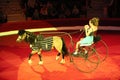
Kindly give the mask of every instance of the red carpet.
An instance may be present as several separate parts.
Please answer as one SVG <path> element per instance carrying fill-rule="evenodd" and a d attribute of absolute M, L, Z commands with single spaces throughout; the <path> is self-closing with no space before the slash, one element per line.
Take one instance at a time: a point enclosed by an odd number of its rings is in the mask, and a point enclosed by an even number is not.
<path fill-rule="evenodd" d="M 42 65 L 38 65 L 38 63 L 39 59 L 37 55 L 32 56 L 32 61 L 33 61 L 32 65 L 29 65 L 27 61 L 28 60 L 28 56 L 31 50 L 29 49 L 29 45 L 24 42 L 20 43 L 16 43 L 16 41 L 17 35 L 15 35 L 0 37 L 0 80 L 119 80 L 120 78 L 120 37 L 120 33 L 118 30 L 117 32 L 113 31 L 101 31 L 97 33 L 100 34 L 102 38 L 106 43 L 107 44 L 109 53 L 107 58 L 104 62 L 100 63 L 96 70 L 90 73 L 85 73 L 81 72 L 77 69 L 75 67 L 71 61 L 70 63 L 70 59 L 69 56 L 65 57 L 66 63 L 63 65 L 59 63 L 60 61 L 61 60 L 56 61 L 55 58 L 57 52 L 58 51 L 54 50 L 47 52 L 44 51 L 42 52 L 44 64 Z M 32 23 L 28 21 L 28 22 L 9 23 L 7 24 L 0 24 L 0 32 L 4 31 L 20 29 L 29 28 L 30 28 L 51 27 L 52 25 L 45 22 L 38 21 L 40 22 L 32 22 Z M 69 44 L 70 38 L 63 36 L 66 42 L 68 49 L 69 47 L 71 52 L 75 50 L 71 46 L 71 44 Z M 73 34 L 72 37 L 74 41 L 75 42 L 79 40 L 79 33 L 75 34 Z M 82 67 L 82 66 L 83 65 L 79 66 Z"/>
<path fill-rule="evenodd" d="M 77 70 L 71 62 L 70 63 L 69 56 L 64 58 L 66 59 L 66 64 L 63 65 L 58 62 L 60 61 L 56 61 L 55 58 L 57 52 L 54 50 L 48 52 L 44 52 L 43 50 L 43 59 L 44 63 L 42 66 L 37 64 L 39 60 L 37 55 L 32 56 L 33 63 L 34 64 L 30 65 L 27 63 L 28 55 L 30 52 L 29 45 L 23 42 L 24 43 L 16 43 L 16 41 L 15 41 L 17 37 L 16 35 L 3 37 L 0 38 L 0 80 L 87 80 L 119 80 L 120 78 L 120 50 L 119 52 L 120 45 L 119 40 L 120 42 L 120 36 L 119 38 L 120 32 L 115 32 L 111 33 L 110 31 L 102 31 L 98 33 L 102 36 L 102 39 L 107 43 L 109 50 L 109 55 L 105 61 L 99 64 L 98 68 L 94 71 L 90 73 L 84 73 Z M 77 35 L 74 35 L 73 38 L 74 41 L 78 40 Z M 66 38 L 65 38 L 66 42 L 70 40 Z"/>

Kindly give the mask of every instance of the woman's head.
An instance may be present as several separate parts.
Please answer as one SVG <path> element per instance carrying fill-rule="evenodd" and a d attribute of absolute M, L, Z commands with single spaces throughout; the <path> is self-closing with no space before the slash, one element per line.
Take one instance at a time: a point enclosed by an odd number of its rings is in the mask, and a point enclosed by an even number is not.
<path fill-rule="evenodd" d="M 99 18 L 97 17 L 93 17 L 93 18 L 89 20 L 89 23 L 93 24 L 94 26 L 98 26 L 99 24 Z"/>

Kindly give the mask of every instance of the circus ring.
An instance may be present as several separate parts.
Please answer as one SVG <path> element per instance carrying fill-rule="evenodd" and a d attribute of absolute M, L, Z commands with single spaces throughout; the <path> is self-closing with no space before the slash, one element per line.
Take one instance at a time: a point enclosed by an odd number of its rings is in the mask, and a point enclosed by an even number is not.
<path fill-rule="evenodd" d="M 120 32 L 116 30 L 118 30 L 118 28 L 114 30 L 108 30 L 108 28 L 101 27 L 99 32 L 98 30 L 98 32 L 102 37 L 102 39 L 106 42 L 107 46 L 108 44 L 109 54 L 106 60 L 99 65 L 96 70 L 90 73 L 85 73 L 81 72 L 77 69 L 74 66 L 72 62 L 71 64 L 69 57 L 65 57 L 66 61 L 67 62 L 63 65 L 61 65 L 57 60 L 56 62 L 55 57 L 57 52 L 58 51 L 54 50 L 48 52 L 44 51 L 42 52 L 43 56 L 44 63 L 41 67 L 41 65 L 38 65 L 38 60 L 39 60 L 37 55 L 35 55 L 32 57 L 33 63 L 32 65 L 29 65 L 27 61 L 28 60 L 28 56 L 30 52 L 29 45 L 23 42 L 21 43 L 16 43 L 16 37 L 17 39 L 16 30 L 22 29 L 26 29 L 29 30 L 33 32 L 36 32 L 36 30 L 41 30 L 41 28 L 46 30 L 47 29 L 51 28 L 56 30 L 56 28 L 54 27 L 52 27 L 52 25 L 45 22 L 40 23 L 37 26 L 38 22 L 28 22 L 24 23 L 20 22 L 15 23 L 12 23 L 2 24 L 0 31 L 0 34 L 2 34 L 2 36 L 0 36 L 0 55 L 1 53 L 0 60 L 0 71 L 1 71 L 0 75 L 0 79 L 3 80 L 46 80 L 65 80 L 69 79 L 72 80 L 91 79 L 99 79 L 103 80 L 108 79 L 119 79 L 120 75 L 119 76 L 120 71 L 120 67 L 119 58 L 120 58 L 119 54 L 119 50 L 120 44 L 118 43 L 120 38 L 120 36 L 119 38 Z M 80 28 L 82 28 L 82 26 L 69 26 L 69 27 L 63 26 L 63 27 L 58 27 L 57 31 L 68 32 L 73 32 L 79 29 Z M 72 34 L 72 37 L 75 42 L 79 40 L 78 39 L 79 33 L 75 34 Z M 68 36 L 63 36 L 66 42 L 66 44 L 69 44 L 69 40 L 70 41 Z M 6 34 L 4 33 L 1 32 L 6 32 Z M 9 33 L 6 31 L 10 31 Z M 109 28 L 112 29 L 113 27 Z M 63 29 L 62 31 L 63 28 L 64 27 L 64 31 Z M 11 33 L 10 34 L 10 35 L 7 34 Z M 4 24 L 4 29 L 3 27 Z"/>

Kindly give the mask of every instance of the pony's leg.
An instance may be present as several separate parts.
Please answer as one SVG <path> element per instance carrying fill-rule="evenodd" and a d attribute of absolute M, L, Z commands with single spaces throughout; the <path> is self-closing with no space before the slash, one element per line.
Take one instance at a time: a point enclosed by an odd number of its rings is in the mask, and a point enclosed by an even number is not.
<path fill-rule="evenodd" d="M 65 63 L 64 54 L 62 54 L 62 61 L 61 59 L 60 63 L 63 64 Z"/>
<path fill-rule="evenodd" d="M 31 61 L 32 54 L 33 56 L 36 52 L 37 54 L 37 51 L 33 51 L 29 54 L 28 63 L 31 64 L 32 64 L 32 59 Z"/>
<path fill-rule="evenodd" d="M 56 57 L 56 60 L 58 60 L 60 56 L 60 53 L 58 53 Z"/>
<path fill-rule="evenodd" d="M 42 59 L 41 50 L 38 52 L 38 55 L 40 60 L 38 64 L 42 65 L 43 63 Z"/>
<path fill-rule="evenodd" d="M 56 59 L 57 61 L 62 53 L 62 44 L 63 46 L 61 38 L 57 36 L 54 36 L 53 39 L 53 45 L 58 52 L 59 52 L 56 57 Z"/>
<path fill-rule="evenodd" d="M 32 62 L 31 57 L 33 54 L 31 52 L 29 55 L 28 63 L 31 64 Z"/>
<path fill-rule="evenodd" d="M 54 36 L 53 39 L 53 43 L 55 44 L 53 44 L 56 49 L 59 53 L 56 57 L 56 59 L 57 61 L 62 53 L 62 60 L 61 59 L 60 63 L 63 64 L 65 63 L 64 54 L 63 55 L 62 52 L 63 42 L 61 38 L 61 37 Z"/>

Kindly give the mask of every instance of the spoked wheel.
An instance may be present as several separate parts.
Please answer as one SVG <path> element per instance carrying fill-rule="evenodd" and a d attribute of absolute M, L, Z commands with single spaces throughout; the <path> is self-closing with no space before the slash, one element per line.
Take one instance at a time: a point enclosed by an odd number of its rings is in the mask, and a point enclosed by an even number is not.
<path fill-rule="evenodd" d="M 101 62 L 105 61 L 108 55 L 108 48 L 106 44 L 103 40 L 101 40 L 99 41 L 94 44 L 94 48 L 96 51 L 100 59 L 100 63 Z"/>
<path fill-rule="evenodd" d="M 94 48 L 95 47 L 93 47 L 89 46 L 91 47 L 87 47 L 86 46 L 85 51 L 88 51 L 83 53 L 78 53 L 78 55 L 73 55 L 73 53 L 71 59 L 74 65 L 79 71 L 87 73 L 94 71 L 98 66 L 100 62 L 100 58 L 99 58 L 98 54 Z"/>

